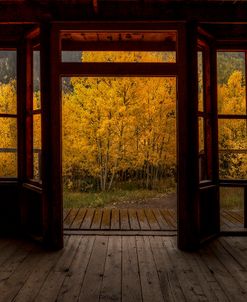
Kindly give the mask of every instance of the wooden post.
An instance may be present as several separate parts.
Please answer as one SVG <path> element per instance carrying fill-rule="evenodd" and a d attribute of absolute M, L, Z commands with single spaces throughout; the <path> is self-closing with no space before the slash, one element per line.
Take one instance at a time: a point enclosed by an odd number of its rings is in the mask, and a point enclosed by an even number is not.
<path fill-rule="evenodd" d="M 55 248 L 62 248 L 63 246 L 62 198 L 61 171 L 62 167 L 61 152 L 61 114 L 60 91 L 59 65 L 60 57 L 60 46 L 58 33 L 53 28 L 52 24 L 47 21 L 41 24 L 40 33 L 41 69 L 41 97 L 42 119 L 42 173 L 43 195 L 44 238 L 47 244 Z"/>
<path fill-rule="evenodd" d="M 198 123 L 197 119 L 198 99 L 197 70 L 197 31 L 195 22 L 189 22 L 180 28 L 178 35 L 178 128 L 178 215 L 178 248 L 185 250 L 193 250 L 199 247 L 199 221 L 198 188 L 199 179 L 198 178 Z"/>
<path fill-rule="evenodd" d="M 247 228 L 247 188 L 245 185 L 244 190 L 244 228 Z"/>

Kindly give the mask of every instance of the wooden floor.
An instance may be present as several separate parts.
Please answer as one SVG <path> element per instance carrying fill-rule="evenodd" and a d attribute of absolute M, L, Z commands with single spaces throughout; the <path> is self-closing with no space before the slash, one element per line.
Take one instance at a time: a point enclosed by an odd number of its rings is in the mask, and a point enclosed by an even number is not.
<path fill-rule="evenodd" d="M 244 228 L 244 211 L 242 210 L 222 210 L 221 213 L 221 230 L 224 231 L 246 231 L 247 229 Z"/>
<path fill-rule="evenodd" d="M 135 302 L 143 301 L 150 302 L 172 301 L 176 302 L 189 301 L 225 301 L 238 302 L 247 301 L 247 237 L 222 237 L 209 244 L 196 253 L 187 253 L 179 251 L 176 247 L 176 237 L 146 236 L 65 236 L 65 248 L 57 252 L 44 251 L 41 247 L 30 243 L 16 240 L 0 239 L 0 302 L 17 301 L 27 302 L 31 301 L 42 302 L 66 301 L 70 302 L 77 301 L 89 302 L 104 301 Z"/>
<path fill-rule="evenodd" d="M 154 231 L 163 230 L 176 230 L 176 214 L 174 210 L 164 209 L 112 209 L 108 208 L 100 209 L 99 208 L 95 209 L 91 208 L 88 209 L 84 208 L 79 209 L 67 209 L 64 213 L 64 228 L 69 229 L 112 230 L 120 230 L 124 231 L 129 230 L 156 230 Z"/>
<path fill-rule="evenodd" d="M 98 230 L 133 231 L 155 231 L 176 231 L 177 225 L 176 211 L 169 209 L 154 209 L 150 208 L 140 209 L 112 209 L 106 208 L 102 209 L 84 208 L 78 209 L 72 208 L 74 209 L 65 209 L 64 214 L 64 228 L 68 230 L 90 230 L 94 231 Z M 239 210 L 221 210 L 221 227 L 223 231 L 232 230 L 238 230 L 243 229 L 243 211 Z"/>

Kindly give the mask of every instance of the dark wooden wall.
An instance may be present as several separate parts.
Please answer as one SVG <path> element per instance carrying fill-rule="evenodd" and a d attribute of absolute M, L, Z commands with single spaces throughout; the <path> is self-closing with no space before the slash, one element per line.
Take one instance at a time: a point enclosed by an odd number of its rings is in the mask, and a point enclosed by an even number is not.
<path fill-rule="evenodd" d="M 0 182 L 0 235 L 4 235 L 15 234 L 19 232 L 20 228 L 20 213 L 19 196 L 18 183 L 16 182 Z"/>

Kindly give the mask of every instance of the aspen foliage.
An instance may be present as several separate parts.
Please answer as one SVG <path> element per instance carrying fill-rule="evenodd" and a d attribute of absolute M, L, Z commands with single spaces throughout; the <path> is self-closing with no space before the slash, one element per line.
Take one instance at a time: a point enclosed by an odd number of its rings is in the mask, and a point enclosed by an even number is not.
<path fill-rule="evenodd" d="M 138 185 L 152 189 L 157 182 L 167 177 L 175 182 L 176 174 L 176 79 L 171 77 L 76 77 L 66 81 L 67 85 L 63 92 L 62 102 L 63 134 L 63 171 L 67 188 L 73 189 L 78 178 L 83 179 L 82 190 L 89 188 L 105 191 L 113 188 L 116 183 L 137 181 Z M 247 179 L 247 125 L 245 119 L 219 119 L 219 161 L 221 178 L 242 179 Z M 246 114 L 245 79 L 241 71 L 235 70 L 225 83 L 218 83 L 218 110 L 220 114 Z M 0 177 L 17 176 L 17 153 L 12 150 L 17 150 L 17 119 L 9 117 L 0 117 Z M 174 61 L 173 54 L 137 52 L 87 52 L 82 55 L 82 61 L 93 62 L 138 62 L 153 62 Z M 13 79 L 6 83 L 0 83 L 0 114 L 17 114 L 16 83 Z M 38 150 L 42 149 L 41 140 L 41 117 L 38 113 L 33 119 L 33 147 Z M 34 91 L 34 109 L 40 109 L 40 91 Z M 39 174 L 39 162 L 38 155 L 34 153 L 34 176 Z"/>
<path fill-rule="evenodd" d="M 71 90 L 63 94 L 63 170 L 65 175 L 73 178 L 73 174 L 79 174 L 94 181 L 99 189 L 103 191 L 111 189 L 114 182 L 123 180 L 125 173 L 129 181 L 134 178 L 142 181 L 145 187 L 152 188 L 155 182 L 166 175 L 175 176 L 176 163 L 176 78 L 118 77 L 106 77 L 102 78 L 84 77 L 84 78 L 71 78 Z M 162 53 L 128 52 L 103 52 L 91 53 L 82 54 L 82 59 L 88 62 L 103 61 L 142 62 L 163 62 L 164 58 Z"/>
<path fill-rule="evenodd" d="M 17 177 L 17 155 L 16 151 L 17 145 L 17 122 L 16 118 L 12 118 L 0 117 L 0 177 Z M 0 83 L 0 113 L 7 114 L 16 114 L 16 82 L 12 79 L 8 84 Z"/>
<path fill-rule="evenodd" d="M 246 119 L 233 119 L 219 119 L 219 147 L 220 153 L 219 152 L 220 178 L 241 179 L 247 179 L 247 123 Z M 246 98 L 245 89 L 246 89 L 244 77 L 241 71 L 234 71 L 229 78 L 226 84 L 224 84 L 218 87 L 218 112 L 221 114 L 233 114 L 242 115 L 246 114 Z M 230 152 L 223 152 L 228 151 Z"/>

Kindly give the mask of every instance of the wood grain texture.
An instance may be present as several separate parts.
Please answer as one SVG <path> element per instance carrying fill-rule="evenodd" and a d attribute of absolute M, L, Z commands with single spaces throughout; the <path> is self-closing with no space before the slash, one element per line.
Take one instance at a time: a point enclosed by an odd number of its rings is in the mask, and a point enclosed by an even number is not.
<path fill-rule="evenodd" d="M 188 253 L 176 249 L 176 238 L 159 236 L 65 236 L 65 246 L 63 250 L 55 251 L 44 250 L 36 244 L 18 240 L 0 239 L 0 257 L 2 264 L 0 271 L 0 302 L 13 301 L 17 302 L 46 301 L 57 301 L 61 302 L 74 301 L 115 301 L 130 302 L 159 301 L 163 302 L 192 301 L 229 301 L 246 301 L 247 263 L 246 249 L 247 237 L 222 237 L 201 248 L 198 252 Z"/>

